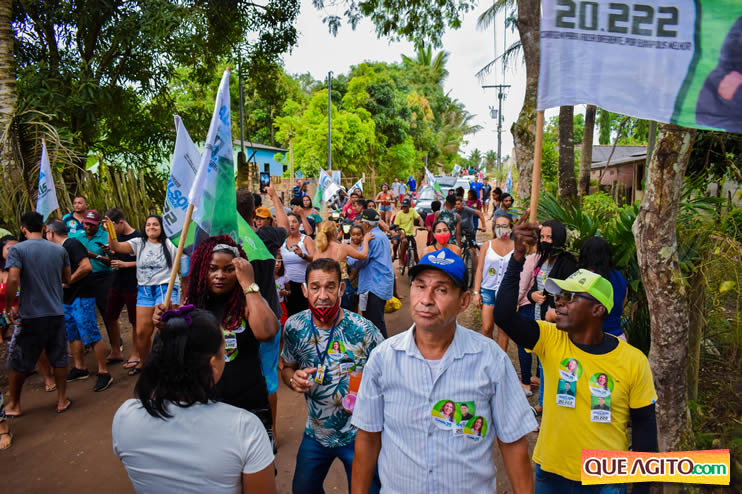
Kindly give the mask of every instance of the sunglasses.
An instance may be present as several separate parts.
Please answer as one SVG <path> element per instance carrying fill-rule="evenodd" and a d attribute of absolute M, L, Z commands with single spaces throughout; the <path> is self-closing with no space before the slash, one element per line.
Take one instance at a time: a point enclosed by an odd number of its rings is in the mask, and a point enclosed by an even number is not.
<path fill-rule="evenodd" d="M 563 291 L 559 293 L 554 295 L 556 301 L 561 300 L 570 303 L 577 297 L 586 299 L 595 302 L 600 302 L 593 297 L 576 292 Z"/>

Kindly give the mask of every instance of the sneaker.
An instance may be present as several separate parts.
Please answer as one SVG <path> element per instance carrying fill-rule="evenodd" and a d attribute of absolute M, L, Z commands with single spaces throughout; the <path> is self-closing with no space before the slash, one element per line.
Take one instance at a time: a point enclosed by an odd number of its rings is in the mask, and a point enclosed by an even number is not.
<path fill-rule="evenodd" d="M 73 367 L 68 373 L 66 381 L 69 382 L 87 379 L 89 376 L 89 371 L 86 369 L 79 369 Z"/>
<path fill-rule="evenodd" d="M 523 388 L 526 397 L 530 397 L 534 394 L 533 393 L 531 389 L 530 386 L 524 385 L 522 385 L 522 390 Z"/>
<path fill-rule="evenodd" d="M 112 376 L 108 373 L 98 373 L 96 383 L 93 389 L 95 393 L 96 392 L 100 392 L 105 390 L 112 384 L 113 380 Z"/>

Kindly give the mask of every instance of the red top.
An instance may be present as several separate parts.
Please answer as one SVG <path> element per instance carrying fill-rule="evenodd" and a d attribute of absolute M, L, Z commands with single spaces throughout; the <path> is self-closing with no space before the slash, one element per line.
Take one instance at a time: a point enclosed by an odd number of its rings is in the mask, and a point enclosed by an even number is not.
<path fill-rule="evenodd" d="M 5 309 L 5 302 L 6 284 L 4 283 L 0 283 L 0 312 L 4 311 Z M 13 305 L 16 306 L 18 305 L 18 299 L 16 294 Z"/>

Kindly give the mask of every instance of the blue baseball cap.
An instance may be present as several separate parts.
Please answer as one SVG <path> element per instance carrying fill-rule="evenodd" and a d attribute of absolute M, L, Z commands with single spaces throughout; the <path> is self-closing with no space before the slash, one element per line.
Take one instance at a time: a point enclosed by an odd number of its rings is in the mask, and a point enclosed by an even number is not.
<path fill-rule="evenodd" d="M 436 269 L 448 275 L 454 283 L 462 289 L 466 289 L 467 285 L 466 266 L 462 259 L 447 247 L 424 255 L 420 262 L 409 270 L 410 281 L 412 280 L 421 272 L 427 269 Z"/>

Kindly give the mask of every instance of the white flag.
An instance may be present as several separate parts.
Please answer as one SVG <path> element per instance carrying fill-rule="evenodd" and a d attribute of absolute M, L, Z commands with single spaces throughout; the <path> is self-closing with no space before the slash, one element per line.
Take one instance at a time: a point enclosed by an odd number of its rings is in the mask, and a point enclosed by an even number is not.
<path fill-rule="evenodd" d="M 350 195 L 354 190 L 358 190 L 362 195 L 363 193 L 363 179 L 359 179 L 348 191 L 348 195 Z"/>
<path fill-rule="evenodd" d="M 230 120 L 230 101 L 229 84 L 230 70 L 225 70 L 219 86 L 213 114 L 197 173 L 188 197 L 189 203 L 194 205 L 194 221 L 210 235 L 228 234 L 238 239 L 237 224 L 233 150 Z"/>
<path fill-rule="evenodd" d="M 179 116 L 175 114 L 176 140 L 169 179 L 167 187 L 163 218 L 165 232 L 168 237 L 174 237 L 182 231 L 188 205 L 188 196 L 193 184 L 201 159 L 201 155 L 190 137 Z"/>
<path fill-rule="evenodd" d="M 453 176 L 458 176 L 458 175 L 461 170 L 461 166 L 459 164 L 455 164 L 453 168 L 452 175 Z"/>
<path fill-rule="evenodd" d="M 42 150 L 38 186 L 38 193 L 36 205 L 36 211 L 42 215 L 44 220 L 55 210 L 59 208 L 51 168 L 45 143 L 42 140 Z"/>
<path fill-rule="evenodd" d="M 322 192 L 322 202 L 331 202 L 333 197 L 337 194 L 340 189 L 340 187 L 333 179 L 325 170 L 321 170 L 319 180 L 319 187 Z"/>

